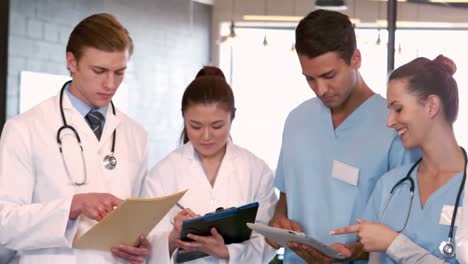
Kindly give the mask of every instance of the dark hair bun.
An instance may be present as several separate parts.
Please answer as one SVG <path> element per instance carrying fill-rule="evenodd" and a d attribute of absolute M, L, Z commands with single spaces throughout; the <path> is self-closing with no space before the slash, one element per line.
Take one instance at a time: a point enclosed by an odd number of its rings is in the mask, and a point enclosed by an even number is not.
<path fill-rule="evenodd" d="M 457 69 L 456 65 L 450 58 L 446 57 L 443 55 L 439 55 L 432 61 L 435 63 L 446 71 L 451 75 L 453 76 L 455 73 Z"/>
<path fill-rule="evenodd" d="M 221 69 L 217 68 L 219 67 L 211 66 L 205 66 L 197 73 L 196 78 L 203 76 L 216 76 L 221 78 L 224 80 L 226 80 L 225 76 Z"/>

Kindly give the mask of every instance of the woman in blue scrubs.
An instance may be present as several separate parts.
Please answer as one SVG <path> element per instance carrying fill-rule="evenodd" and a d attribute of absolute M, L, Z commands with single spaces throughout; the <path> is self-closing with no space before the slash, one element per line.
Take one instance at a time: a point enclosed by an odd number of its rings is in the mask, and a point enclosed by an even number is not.
<path fill-rule="evenodd" d="M 448 58 L 440 55 L 433 60 L 418 58 L 400 67 L 391 73 L 388 84 L 387 101 L 390 112 L 386 124 L 397 131 L 406 149 L 421 148 L 423 158 L 415 163 L 403 166 L 390 171 L 379 180 L 370 198 L 364 219 L 358 219 L 356 225 L 331 230 L 332 235 L 356 232 L 359 240 L 363 245 L 363 250 L 371 252 L 369 263 L 459 263 L 455 253 L 457 227 L 461 219 L 461 210 L 456 210 L 463 202 L 463 190 L 466 174 L 466 152 L 458 144 L 454 134 L 453 126 L 458 114 L 458 86 L 453 76 L 457 66 Z M 456 219 L 453 224 L 451 219 Z"/>

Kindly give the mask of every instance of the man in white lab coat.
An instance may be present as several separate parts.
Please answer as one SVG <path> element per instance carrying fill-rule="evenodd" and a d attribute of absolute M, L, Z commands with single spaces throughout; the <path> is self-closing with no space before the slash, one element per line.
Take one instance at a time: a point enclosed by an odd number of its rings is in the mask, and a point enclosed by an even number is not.
<path fill-rule="evenodd" d="M 111 100 L 122 82 L 133 48 L 132 41 L 127 31 L 111 14 L 97 14 L 84 19 L 72 31 L 66 48 L 66 61 L 73 80 L 65 84 L 59 94 L 41 103 L 25 113 L 14 117 L 5 124 L 0 142 L 0 247 L 17 250 L 16 261 L 20 263 L 117 263 L 122 262 L 141 263 L 149 253 L 150 244 L 142 234 L 139 247 L 117 245 L 108 251 L 81 250 L 72 248 L 73 239 L 84 232 L 122 203 L 122 199 L 139 196 L 141 186 L 147 172 L 148 136 L 144 128 L 112 105 Z"/>
<path fill-rule="evenodd" d="M 0 247 L 0 263 L 8 263 L 10 259 L 14 256 L 15 252 L 15 251 L 6 248 Z"/>

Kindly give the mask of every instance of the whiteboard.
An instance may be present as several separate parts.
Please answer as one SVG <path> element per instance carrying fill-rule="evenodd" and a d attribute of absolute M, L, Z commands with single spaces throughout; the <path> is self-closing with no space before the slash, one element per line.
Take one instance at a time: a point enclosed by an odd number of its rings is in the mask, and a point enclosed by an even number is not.
<path fill-rule="evenodd" d="M 22 71 L 20 74 L 20 103 L 19 101 L 20 114 L 30 109 L 34 106 L 47 99 L 58 94 L 61 88 L 65 82 L 71 79 L 71 76 L 26 71 Z M 121 111 L 127 113 L 128 107 L 128 85 L 123 81 L 113 98 L 113 101 L 116 107 Z"/>

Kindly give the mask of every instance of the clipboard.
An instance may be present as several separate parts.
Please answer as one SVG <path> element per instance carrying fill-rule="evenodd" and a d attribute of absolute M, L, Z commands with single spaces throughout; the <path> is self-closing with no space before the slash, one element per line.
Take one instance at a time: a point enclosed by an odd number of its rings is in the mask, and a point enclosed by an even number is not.
<path fill-rule="evenodd" d="M 73 248 L 84 249 L 91 249 L 107 251 L 112 247 L 121 244 L 126 244 L 136 246 L 138 243 L 138 237 L 142 234 L 148 234 L 161 220 L 168 212 L 182 197 L 189 189 L 167 196 L 155 198 L 132 198 L 128 199 L 85 233 L 79 237 L 75 237 L 73 244 Z"/>
<path fill-rule="evenodd" d="M 255 222 L 257 211 L 259 206 L 258 202 L 254 202 L 239 207 L 226 209 L 215 213 L 210 213 L 200 217 L 187 220 L 183 222 L 180 240 L 185 241 L 194 241 L 187 237 L 187 234 L 193 234 L 201 236 L 207 236 L 211 235 L 210 229 L 214 226 L 223 238 L 225 243 L 225 244 L 240 243 L 249 239 L 251 235 L 252 230 L 247 227 L 246 223 L 251 222 Z M 198 251 L 179 254 L 177 249 L 176 258 L 176 262 L 184 262 L 208 256 L 207 254 Z"/>
<path fill-rule="evenodd" d="M 308 236 L 302 233 L 296 232 L 291 230 L 272 227 L 264 224 L 258 223 L 247 223 L 247 226 L 251 229 L 274 241 L 283 247 L 286 247 L 286 244 L 290 241 L 292 241 L 304 244 L 310 246 L 324 254 L 330 257 L 337 259 L 345 259 L 346 257 L 334 249 L 330 247 L 316 239 Z"/>

